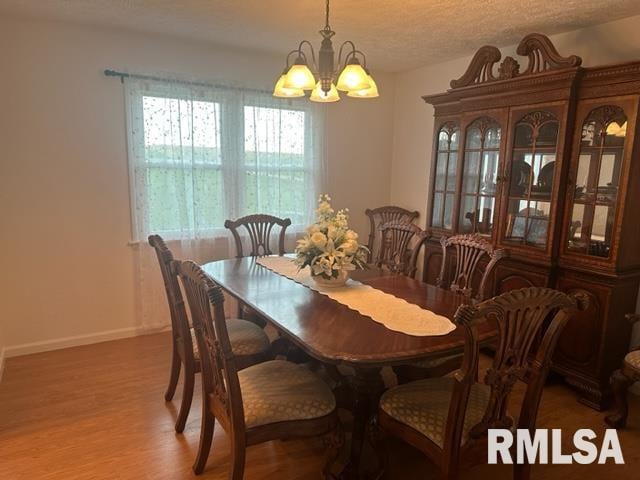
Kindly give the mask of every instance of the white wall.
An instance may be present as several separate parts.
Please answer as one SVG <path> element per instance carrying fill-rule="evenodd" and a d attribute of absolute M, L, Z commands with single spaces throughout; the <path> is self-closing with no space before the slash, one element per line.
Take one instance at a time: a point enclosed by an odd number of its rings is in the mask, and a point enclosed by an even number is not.
<path fill-rule="evenodd" d="M 5 343 L 2 324 L 0 324 L 0 380 L 1 382 L 4 370 L 5 351 L 4 353 L 4 351 Z"/>
<path fill-rule="evenodd" d="M 450 80 L 460 77 L 466 70 L 472 57 L 462 58 L 401 73 L 396 76 L 396 87 L 393 160 L 391 190 L 391 201 L 395 204 L 420 211 L 422 225 L 426 224 L 426 213 L 433 133 L 433 108 L 421 99 L 422 95 L 444 92 L 448 89 Z M 561 55 L 575 54 L 582 57 L 584 66 L 596 66 L 640 59 L 640 15 L 618 21 L 557 35 L 550 36 Z M 510 55 L 519 60 L 522 67 L 526 67 L 526 58 L 519 58 L 515 52 L 516 44 L 502 49 L 503 58 Z M 532 32 L 522 32 L 522 37 Z"/>
<path fill-rule="evenodd" d="M 136 332 L 132 250 L 126 245 L 131 237 L 122 86 L 117 79 L 102 76 L 105 68 L 207 80 L 230 80 L 258 88 L 269 88 L 282 67 L 283 57 L 227 49 L 186 40 L 73 24 L 6 17 L 0 19 L 0 57 L 2 61 L 0 131 L 0 217 L 3 223 L 0 238 L 0 255 L 4 273 L 0 277 L 3 311 L 1 321 L 8 355 L 128 335 Z M 337 206 L 351 208 L 356 229 L 365 229 L 364 208 L 389 202 L 390 157 L 392 152 L 393 76 L 376 73 L 383 96 L 375 100 L 344 99 L 341 104 L 328 106 L 329 189 Z"/>

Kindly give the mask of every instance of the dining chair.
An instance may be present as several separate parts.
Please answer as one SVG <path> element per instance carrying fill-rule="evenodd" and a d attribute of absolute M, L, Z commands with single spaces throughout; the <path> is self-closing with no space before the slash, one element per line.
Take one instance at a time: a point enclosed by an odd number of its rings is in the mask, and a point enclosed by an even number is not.
<path fill-rule="evenodd" d="M 369 252 L 368 257 L 368 263 L 377 259 L 379 244 L 376 249 L 376 240 L 379 239 L 380 230 L 379 229 L 380 225 L 391 222 L 396 223 L 403 223 L 412 224 L 419 216 L 419 211 L 412 211 L 396 206 L 383 206 L 372 209 L 366 209 L 365 213 L 369 219 L 370 225 L 370 229 L 367 246 Z"/>
<path fill-rule="evenodd" d="M 329 445 L 325 476 L 330 479 L 330 468 L 343 441 L 337 414 L 335 398 L 328 385 L 312 372 L 303 366 L 281 360 L 274 360 L 255 365 L 239 371 L 229 336 L 228 325 L 224 318 L 224 297 L 221 289 L 193 262 L 188 261 L 180 263 L 179 272 L 191 312 L 202 366 L 203 405 L 200 443 L 193 469 L 197 475 L 203 472 L 210 451 L 216 420 L 225 431 L 232 442 L 230 480 L 241 480 L 244 474 L 246 447 L 272 440 L 299 437 L 323 436 Z"/>
<path fill-rule="evenodd" d="M 570 295 L 551 289 L 532 287 L 508 292 L 476 305 L 464 304 L 458 308 L 454 320 L 466 337 L 462 367 L 452 376 L 419 380 L 392 388 L 382 395 L 378 409 L 379 449 L 385 445 L 385 434 L 390 434 L 413 446 L 425 454 L 439 469 L 445 479 L 457 479 L 460 469 L 486 462 L 488 428 L 534 430 L 543 389 L 551 364 L 553 353 L 560 334 L 572 314 L 587 307 L 587 297 L 580 294 Z M 497 348 L 492 364 L 482 381 L 478 381 L 479 342 L 476 326 L 479 321 L 496 321 L 499 336 Z M 530 465 L 514 465 L 514 480 L 527 480 L 530 475 Z M 522 399 L 513 398 L 513 386 L 522 381 L 525 387 Z M 519 415 L 514 419 L 507 410 L 519 408 Z"/>
<path fill-rule="evenodd" d="M 443 237 L 440 241 L 442 248 L 442 263 L 437 285 L 459 293 L 466 302 L 481 301 L 485 298 L 486 285 L 492 272 L 500 260 L 508 256 L 508 251 L 504 249 L 496 249 L 491 243 L 481 236 L 476 234 L 464 234 L 448 237 Z M 459 368 L 463 357 L 459 354 L 441 356 L 397 366 L 393 368 L 399 383 L 405 383 L 412 380 L 441 376 Z M 487 265 L 483 268 L 481 262 L 484 258 L 488 259 Z M 473 286 L 477 283 L 478 287 L 475 294 Z"/>
<path fill-rule="evenodd" d="M 288 218 L 283 219 L 267 214 L 252 214 L 233 220 L 226 220 L 224 225 L 231 233 L 235 242 L 237 258 L 270 255 L 274 254 L 272 247 L 272 232 L 275 226 L 279 226 L 279 232 L 277 236 L 277 246 L 276 253 L 279 255 L 285 255 L 285 236 L 287 227 L 291 225 L 291 220 Z M 252 309 L 243 303 L 239 303 L 239 317 L 253 322 L 263 328 L 268 322 Z M 245 234 L 249 238 L 250 246 L 250 250 L 245 256 L 241 233 Z"/>
<path fill-rule="evenodd" d="M 624 358 L 622 367 L 613 373 L 610 380 L 616 403 L 616 410 L 611 414 L 605 417 L 605 421 L 611 428 L 625 428 L 628 415 L 628 389 L 631 385 L 640 380 L 640 346 L 636 346 Z M 632 326 L 640 320 L 640 314 L 628 314 L 626 317 L 630 322 Z"/>
<path fill-rule="evenodd" d="M 272 255 L 271 243 L 271 234 L 273 229 L 276 225 L 280 227 L 280 231 L 278 235 L 277 250 L 277 254 L 284 255 L 285 251 L 285 237 L 286 229 L 292 224 L 289 218 L 282 219 L 271 215 L 263 214 L 252 214 L 233 220 L 226 220 L 224 226 L 231 231 L 235 242 L 237 259 L 246 256 L 257 256 Z M 242 242 L 241 231 L 246 231 L 251 245 L 251 250 L 245 255 Z"/>
<path fill-rule="evenodd" d="M 402 274 L 407 276 L 414 277 L 417 270 L 417 261 L 420 250 L 428 236 L 427 232 L 420 229 L 417 225 L 409 223 L 389 222 L 379 225 L 381 243 L 375 263 L 378 268 L 382 268 L 394 273 Z"/>
<path fill-rule="evenodd" d="M 436 282 L 438 286 L 458 292 L 469 300 L 480 301 L 485 299 L 487 283 L 492 272 L 499 261 L 509 255 L 508 250 L 495 248 L 488 240 L 477 234 L 463 234 L 447 237 L 442 237 L 440 241 L 442 248 L 442 261 L 440 274 Z M 481 260 L 485 257 L 489 259 L 485 267 L 481 269 Z M 479 281 L 477 288 L 474 293 L 474 282 L 479 275 Z M 452 250 L 456 252 L 452 256 Z"/>
<path fill-rule="evenodd" d="M 175 427 L 176 432 L 181 433 L 184 429 L 191 406 L 195 381 L 195 375 L 201 371 L 201 364 L 193 329 L 190 325 L 181 290 L 178 281 L 177 263 L 174 259 L 173 255 L 160 235 L 149 235 L 148 240 L 150 246 L 154 248 L 157 256 L 165 288 L 169 308 L 172 330 L 172 355 L 169 384 L 165 393 L 165 398 L 167 402 L 173 399 L 178 383 L 180 372 L 184 366 L 183 391 L 180 409 L 176 420 Z M 270 343 L 268 336 L 260 327 L 248 321 L 237 319 L 227 319 L 229 336 L 234 349 L 238 357 L 237 368 L 244 368 L 271 358 Z"/>

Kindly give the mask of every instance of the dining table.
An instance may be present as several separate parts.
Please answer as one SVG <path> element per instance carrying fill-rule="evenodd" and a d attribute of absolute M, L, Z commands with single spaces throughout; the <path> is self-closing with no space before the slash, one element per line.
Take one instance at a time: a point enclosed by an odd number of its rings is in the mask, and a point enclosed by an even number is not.
<path fill-rule="evenodd" d="M 354 374 L 351 384 L 353 392 L 353 427 L 350 450 L 341 478 L 361 478 L 361 466 L 368 425 L 377 410 L 379 400 L 385 388 L 381 368 L 463 352 L 465 339 L 460 327 L 445 335 L 417 336 L 391 330 L 368 317 L 304 285 L 260 265 L 257 257 L 245 257 L 210 262 L 201 266 L 207 275 L 229 295 L 254 310 L 288 340 L 308 355 L 322 364 L 351 367 Z M 457 309 L 463 301 L 461 295 L 446 289 L 431 285 L 405 275 L 399 275 L 373 266 L 367 269 L 351 272 L 351 278 L 452 320 Z M 488 343 L 496 334 L 495 327 L 483 320 L 477 326 L 480 343 Z"/>

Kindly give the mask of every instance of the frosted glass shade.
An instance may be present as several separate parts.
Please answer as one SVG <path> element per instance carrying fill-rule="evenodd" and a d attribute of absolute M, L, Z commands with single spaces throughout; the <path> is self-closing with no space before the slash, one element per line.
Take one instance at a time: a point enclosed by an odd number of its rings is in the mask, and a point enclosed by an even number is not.
<path fill-rule="evenodd" d="M 283 73 L 278 80 L 274 88 L 273 96 L 283 98 L 290 98 L 301 97 L 305 95 L 304 91 L 301 89 L 289 89 L 284 87 L 285 80 L 286 74 Z"/>
<path fill-rule="evenodd" d="M 360 90 L 352 90 L 347 93 L 348 97 L 359 98 L 374 98 L 379 97 L 379 94 L 377 86 L 375 82 L 371 76 L 367 75 L 370 86 L 369 88 Z"/>
<path fill-rule="evenodd" d="M 368 79 L 368 76 L 364 69 L 357 60 L 345 66 L 338 79 L 336 87 L 339 90 L 343 91 L 364 90 L 370 88 L 371 86 Z"/>
<path fill-rule="evenodd" d="M 307 90 L 312 90 L 316 84 L 314 76 L 306 64 L 293 64 L 286 75 L 283 87 L 289 89 L 300 90 L 298 89 Z"/>
<path fill-rule="evenodd" d="M 336 102 L 340 100 L 340 97 L 335 85 L 332 82 L 330 91 L 327 93 L 324 92 L 321 87 L 321 82 L 318 82 L 315 87 L 310 96 L 310 100 L 315 102 L 326 103 Z"/>

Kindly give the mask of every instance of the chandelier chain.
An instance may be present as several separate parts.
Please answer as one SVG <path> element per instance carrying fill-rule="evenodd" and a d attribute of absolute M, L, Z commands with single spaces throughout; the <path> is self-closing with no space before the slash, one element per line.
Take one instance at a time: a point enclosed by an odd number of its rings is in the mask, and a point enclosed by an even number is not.
<path fill-rule="evenodd" d="M 330 30 L 329 21 L 330 5 L 329 7 L 330 0 L 326 0 L 326 4 L 325 21 L 325 30 Z"/>

